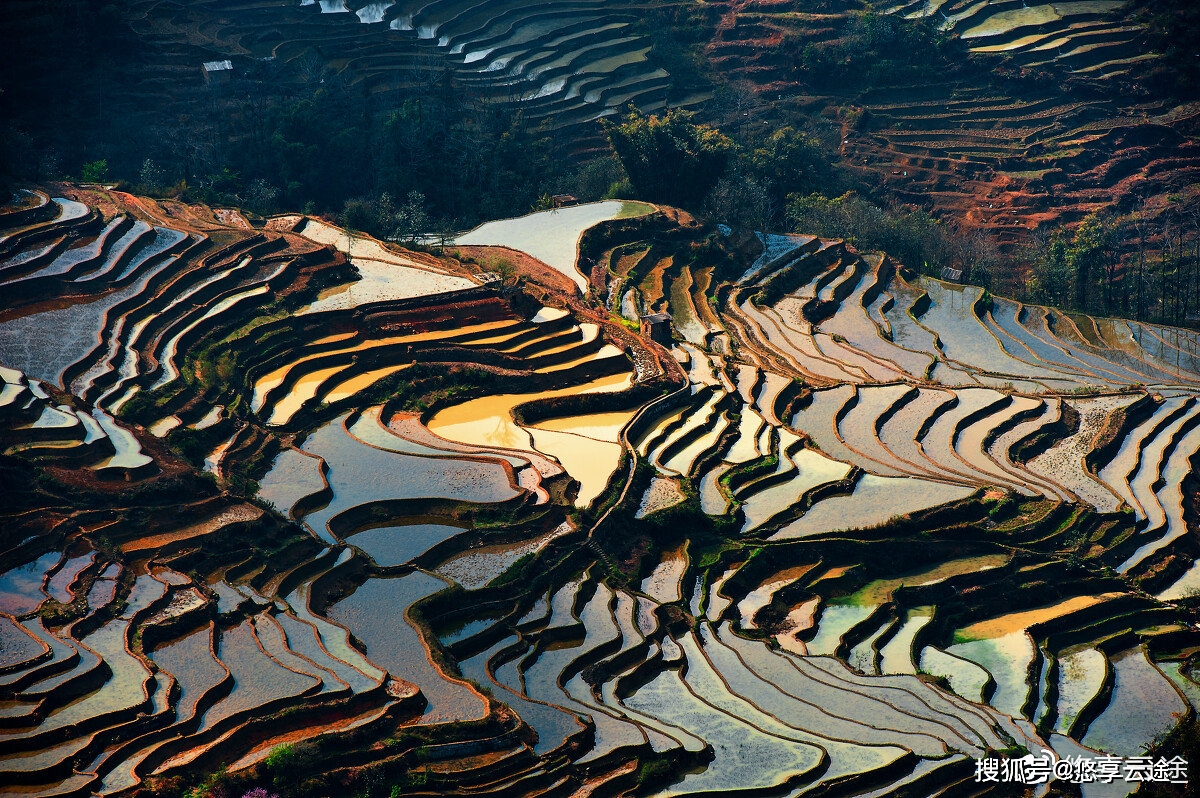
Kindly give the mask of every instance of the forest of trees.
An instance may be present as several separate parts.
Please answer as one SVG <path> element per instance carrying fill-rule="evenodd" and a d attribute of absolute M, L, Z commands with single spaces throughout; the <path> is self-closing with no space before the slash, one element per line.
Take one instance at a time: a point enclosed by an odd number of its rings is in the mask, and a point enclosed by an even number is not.
<path fill-rule="evenodd" d="M 811 85 L 838 85 L 842 90 L 889 86 L 923 80 L 933 71 L 943 74 L 965 68 L 968 62 L 964 41 L 943 32 L 934 17 L 908 19 L 869 11 L 850 15 L 841 36 L 826 44 L 810 44 L 795 48 L 793 59 L 796 67 Z"/>
<path fill-rule="evenodd" d="M 1092 213 L 1072 229 L 1040 230 L 1016 261 L 1017 269 L 1007 276 L 1009 284 L 997 287 L 1032 301 L 1052 304 L 1080 311 L 1178 325 L 1194 325 L 1200 321 L 1200 191 L 1200 186 L 1187 193 L 1170 197 L 1170 204 L 1158 213 L 1138 212 L 1121 216 Z"/>

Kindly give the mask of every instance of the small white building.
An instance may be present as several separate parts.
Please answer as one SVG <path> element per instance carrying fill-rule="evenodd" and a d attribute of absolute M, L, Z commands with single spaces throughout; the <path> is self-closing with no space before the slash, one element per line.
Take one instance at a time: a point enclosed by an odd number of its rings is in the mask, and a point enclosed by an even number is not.
<path fill-rule="evenodd" d="M 223 60 L 221 61 L 212 61 L 203 63 L 203 71 L 206 83 L 209 85 L 221 85 L 229 82 L 233 73 L 233 66 L 230 60 Z"/>

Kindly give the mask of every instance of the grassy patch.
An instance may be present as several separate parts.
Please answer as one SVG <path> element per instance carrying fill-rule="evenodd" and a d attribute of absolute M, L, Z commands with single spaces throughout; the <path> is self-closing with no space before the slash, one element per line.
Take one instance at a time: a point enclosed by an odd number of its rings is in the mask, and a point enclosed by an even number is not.
<path fill-rule="evenodd" d="M 615 218 L 620 219 L 633 218 L 647 215 L 653 213 L 657 210 L 656 207 L 648 203 L 636 201 L 622 201 L 621 209 Z"/>

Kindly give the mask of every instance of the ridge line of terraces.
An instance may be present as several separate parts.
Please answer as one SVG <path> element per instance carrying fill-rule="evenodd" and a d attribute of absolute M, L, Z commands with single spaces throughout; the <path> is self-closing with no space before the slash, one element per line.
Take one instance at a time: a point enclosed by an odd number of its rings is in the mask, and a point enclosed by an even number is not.
<path fill-rule="evenodd" d="M 154 29 L 153 37 L 165 42 L 191 40 L 199 33 L 218 51 L 257 57 L 272 56 L 282 61 L 297 59 L 310 43 L 326 48 L 335 44 L 344 57 L 337 66 L 376 92 L 390 92 L 407 72 L 421 69 L 420 59 L 432 53 L 461 79 L 488 93 L 488 101 L 513 102 L 514 90 L 546 97 L 551 102 L 538 113 L 558 117 L 556 127 L 576 127 L 599 116 L 613 114 L 621 104 L 632 101 L 645 111 L 664 107 L 670 90 L 669 75 L 652 67 L 646 58 L 647 38 L 628 34 L 625 23 L 637 19 L 639 8 L 589 0 L 551 6 L 523 1 L 510 3 L 430 3 L 414 9 L 397 3 L 370 3 L 359 6 L 356 19 L 342 3 L 308 3 L 288 10 L 242 7 L 227 10 L 208 28 L 196 32 L 189 23 L 169 19 L 166 7 L 151 6 L 145 13 L 143 26 Z M 533 65 L 553 59 L 572 59 L 574 74 L 595 74 L 591 86 L 551 91 L 557 78 L 538 73 L 530 82 Z M 579 41 L 591 38 L 602 48 L 598 53 L 584 54 Z M 685 97 L 672 104 L 695 104 L 703 97 Z"/>
<path fill-rule="evenodd" d="M 850 281 L 851 271 L 834 266 L 816 274 L 798 294 L 838 305 L 819 314 L 849 329 L 875 329 L 868 337 L 857 336 L 853 339 L 864 348 L 864 363 L 900 363 L 896 357 L 887 358 L 887 348 L 898 335 L 894 322 L 904 319 L 923 335 L 932 336 L 933 358 L 969 372 L 974 380 L 999 387 L 1003 379 L 1024 381 L 1026 385 L 1062 390 L 1078 386 L 1081 376 L 1099 376 L 1096 371 L 1080 372 L 1077 365 L 1042 361 L 1028 341 L 1012 338 L 991 315 L 991 307 L 981 308 L 982 292 L 977 289 L 953 289 L 938 281 L 924 278 L 916 294 L 901 282 L 912 303 L 912 312 L 892 317 L 893 326 L 884 330 L 862 301 L 870 294 Z M 745 343 L 764 354 L 776 353 L 795 370 L 816 382 L 834 377 L 824 363 L 837 363 L 820 355 L 821 322 L 800 321 L 800 314 L 775 313 L 768 304 L 764 310 L 755 309 L 751 303 L 737 299 L 750 289 L 731 293 L 726 305 L 741 321 Z M 1169 375 L 1155 364 L 1155 359 L 1126 334 L 1120 349 L 1097 350 L 1075 326 L 1074 321 L 1058 314 L 1052 316 L 1057 331 L 1028 327 L 1022 309 L 1009 323 L 1024 328 L 1021 334 L 1042 342 L 1095 368 L 1108 359 L 1110 373 L 1126 372 L 1153 381 L 1196 379 L 1184 374 L 1182 358 Z M 1103 320 L 1104 336 L 1120 334 L 1119 320 Z M 847 348 L 850 340 L 840 333 L 825 344 Z M 853 313 L 863 321 L 850 324 L 845 300 L 854 298 Z M 1144 338 L 1171 352 L 1179 351 L 1151 335 Z M 838 380 L 864 381 L 843 369 Z M 876 282 L 869 288 L 877 297 L 887 290 Z M 909 371 L 906 378 L 920 380 L 926 376 Z M 903 278 L 897 273 L 890 278 L 893 283 Z M 954 298 L 962 294 L 962 310 Z M 815 312 L 810 298 L 808 314 Z M 1013 346 L 1021 357 L 1012 356 Z"/>
<path fill-rule="evenodd" d="M 607 609 L 608 604 L 607 600 L 605 603 Z M 493 648 L 492 650 L 497 650 Z M 928 706 L 928 704 L 925 705 Z M 515 689 L 515 684 L 514 687 Z M 626 716 L 628 716 L 627 714 Z"/>
<path fill-rule="evenodd" d="M 1157 605 L 1144 599 L 1129 599 L 1137 606 L 1147 607 L 1151 609 L 1150 615 L 1144 615 L 1138 623 L 1144 628 L 1153 626 L 1155 614 L 1164 610 L 1154 609 Z M 1076 625 L 1093 623 L 1087 618 L 1108 618 L 1104 610 L 1093 603 L 1091 609 L 1086 611 L 1087 615 L 1078 615 L 1079 620 L 1075 621 Z M 1060 642 L 1055 644 L 1055 646 L 1063 647 L 1077 644 L 1078 638 L 1063 637 L 1059 635 Z M 904 606 L 913 606 L 921 604 L 925 600 L 922 596 L 914 595 L 911 600 L 906 602 Z M 1101 630 L 1097 629 L 1090 634 L 1102 634 Z M 1120 628 L 1120 621 L 1115 621 L 1116 628 Z M 1034 634 L 1043 635 L 1041 631 Z M 1116 605 L 1107 605 L 1114 608 Z"/>
<path fill-rule="evenodd" d="M 170 733 L 170 729 L 163 727 L 161 723 L 147 728 L 145 723 L 139 724 L 122 724 L 113 728 L 113 733 L 118 733 L 123 729 L 128 728 L 125 734 L 131 733 L 136 736 L 130 737 L 116 749 L 111 749 L 114 756 L 101 756 L 88 772 L 83 773 L 80 777 L 89 785 L 96 785 L 102 777 L 105 787 L 123 785 L 130 782 L 134 783 L 138 782 L 137 770 L 145 775 L 149 768 L 154 766 L 155 758 L 161 760 L 165 755 L 162 749 L 162 745 L 170 741 L 163 736 Z M 206 706 L 210 707 L 218 705 L 222 699 L 223 695 L 229 695 L 229 687 L 233 684 L 231 672 L 217 658 L 217 651 L 210 641 L 209 646 L 210 655 L 221 670 L 224 675 L 221 679 L 206 688 L 207 692 L 199 698 L 200 704 L 193 704 L 198 707 Z M 170 600 L 170 594 L 162 589 L 179 583 L 174 579 L 164 583 L 155 576 L 147 574 L 139 578 L 138 584 L 141 584 L 141 580 L 150 580 L 152 584 L 160 584 L 159 598 L 155 599 L 151 596 L 148 601 L 142 601 L 137 610 L 130 609 L 134 618 L 146 618 L 156 612 L 156 607 L 165 607 Z M 113 775 L 117 780 L 116 785 L 110 785 L 108 775 L 113 770 L 117 763 L 110 761 L 124 751 L 138 754 L 131 762 L 136 770 Z M 278 662 L 278 657 L 274 654 L 267 652 L 262 646 L 261 642 L 256 642 L 257 649 L 261 654 L 269 657 L 274 661 Z M 160 707 L 153 716 L 156 722 L 164 717 L 165 707 Z M 92 736 L 87 744 L 91 746 L 91 750 L 96 750 L 98 737 Z M 161 696 L 166 695 L 168 689 L 160 685 L 154 695 Z M 227 715 L 223 723 L 229 725 L 236 722 L 236 716 Z M 8 735 L 4 735 L 9 739 L 9 743 L 14 745 L 18 744 L 18 738 Z M 194 713 L 192 717 L 198 719 L 206 710 L 202 708 Z M 92 725 L 110 722 L 101 718 L 97 718 Z M 80 638 L 91 641 L 92 635 L 85 632 Z M 27 741 L 22 746 L 35 740 L 26 736 L 19 739 Z M 140 654 L 133 654 L 127 646 L 126 655 L 141 656 Z M 77 723 L 75 727 L 86 734 L 86 729 L 82 729 Z M 218 743 L 227 738 L 223 736 L 213 742 Z M 129 638 L 129 629 L 124 636 L 127 642 Z M 114 714 L 113 719 L 120 723 L 120 718 Z M 302 655 L 293 655 L 301 657 L 302 661 L 308 662 L 311 660 L 304 659 Z M 100 604 L 95 610 L 103 609 L 104 604 Z M 92 662 L 101 663 L 99 659 L 93 658 Z M 219 727 L 211 726 L 209 728 L 219 731 Z M 111 658 L 106 656 L 104 662 L 111 661 Z M 80 625 L 77 623 L 71 630 L 77 629 Z M 246 711 L 251 711 L 254 707 L 247 707 Z M 209 738 L 217 732 L 209 732 Z M 160 613 L 154 617 L 162 617 Z M 222 647 L 222 655 L 224 655 L 224 647 Z M 87 700 L 86 696 L 79 700 Z M 108 627 L 101 627 L 102 631 Z M 204 696 L 213 696 L 208 699 Z M 282 665 L 286 669 L 288 665 Z M 99 728 L 105 728 L 102 724 Z M 48 774 L 50 771 L 42 771 Z M 183 582 L 187 582 L 186 577 Z M 281 649 L 278 653 L 283 653 Z M 236 730 L 236 726 L 231 732 Z"/>

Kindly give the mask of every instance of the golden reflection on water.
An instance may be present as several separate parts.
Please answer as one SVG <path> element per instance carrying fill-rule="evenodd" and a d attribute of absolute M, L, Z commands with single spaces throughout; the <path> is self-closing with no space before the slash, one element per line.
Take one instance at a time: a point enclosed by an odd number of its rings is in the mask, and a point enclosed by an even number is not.
<path fill-rule="evenodd" d="M 620 356 L 622 352 L 619 348 L 611 344 L 607 344 L 596 352 L 565 363 L 542 367 L 534 370 L 534 373 L 545 374 L 567 370 L 589 362 Z M 578 341 L 570 346 L 579 346 Z"/>
<path fill-rule="evenodd" d="M 565 417 L 545 420 L 534 425 L 535 429 L 549 430 L 569 433 L 611 443 L 618 443 L 621 429 L 631 420 L 636 411 L 615 411 L 585 415 Z"/>
<path fill-rule="evenodd" d="M 1119 593 L 1106 593 L 1095 596 L 1076 596 L 1053 605 L 1004 615 L 997 618 L 981 621 L 961 629 L 956 635 L 957 640 L 976 640 L 997 638 L 1055 618 L 1096 604 L 1123 595 Z"/>
<path fill-rule="evenodd" d="M 535 448 L 542 453 L 556 458 L 571 476 L 580 482 L 580 489 L 574 504 L 579 507 L 586 507 L 601 493 L 619 464 L 622 448 L 616 443 L 605 442 L 581 435 L 538 428 L 531 431 Z"/>
<path fill-rule="evenodd" d="M 320 338 L 320 339 L 310 342 L 309 346 L 318 346 L 338 342 L 354 337 L 357 333 L 352 331 L 350 332 L 334 334 Z M 349 287 L 347 286 L 338 286 L 337 288 Z"/>
<path fill-rule="evenodd" d="M 426 342 L 456 338 L 518 324 L 513 320 L 509 319 L 450 329 L 445 329 L 362 341 L 354 346 L 300 356 L 294 360 L 275 369 L 260 378 L 255 385 L 251 408 L 255 413 L 260 410 L 268 392 L 284 382 L 292 368 L 302 363 L 318 358 L 355 353 L 392 344 Z M 330 336 L 320 341 L 327 343 L 350 337 L 354 334 L 342 336 Z"/>
<path fill-rule="evenodd" d="M 319 388 L 326 380 L 349 367 L 348 365 L 339 365 L 312 372 L 299 379 L 294 386 L 291 392 L 276 405 L 268 422 L 269 425 L 277 425 L 286 424 L 305 402 L 315 397 Z"/>
<path fill-rule="evenodd" d="M 325 398 L 326 403 L 333 403 L 349 397 L 369 387 L 378 381 L 407 367 L 412 364 L 398 364 L 376 369 L 345 380 L 330 391 Z"/>
<path fill-rule="evenodd" d="M 428 422 L 428 429 L 447 440 L 476 445 L 482 444 L 528 451 L 533 449 L 530 433 L 513 422 L 511 411 L 516 405 L 535 399 L 545 399 L 600 392 L 614 392 L 622 390 L 630 384 L 632 375 L 628 373 L 602 377 L 585 384 L 549 391 L 520 394 L 505 394 L 483 397 L 441 410 Z"/>

